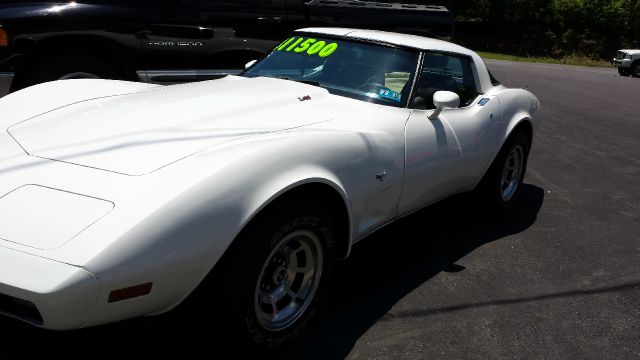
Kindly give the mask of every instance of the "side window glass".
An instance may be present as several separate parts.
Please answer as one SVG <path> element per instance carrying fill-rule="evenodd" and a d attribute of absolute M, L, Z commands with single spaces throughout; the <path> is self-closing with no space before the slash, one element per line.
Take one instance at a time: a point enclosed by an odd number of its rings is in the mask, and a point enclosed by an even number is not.
<path fill-rule="evenodd" d="M 463 56 L 458 56 L 436 53 L 425 53 L 423 61 L 422 70 L 417 84 L 412 107 L 418 109 L 434 109 L 433 100 L 433 94 L 437 91 L 451 91 L 457 93 L 460 97 L 462 107 L 467 106 L 476 98 L 478 94 L 475 85 L 475 81 L 473 75 L 471 59 Z"/>

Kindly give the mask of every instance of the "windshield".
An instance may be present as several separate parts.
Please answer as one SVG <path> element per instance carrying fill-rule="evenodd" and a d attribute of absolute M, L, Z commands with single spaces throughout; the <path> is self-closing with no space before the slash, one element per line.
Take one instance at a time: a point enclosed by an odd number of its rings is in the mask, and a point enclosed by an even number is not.
<path fill-rule="evenodd" d="M 286 40 L 279 45 L 265 58 L 241 74 L 246 77 L 254 77 L 261 76 L 283 78 L 323 87 L 333 94 L 385 105 L 400 107 L 406 106 L 418 59 L 418 53 L 383 45 L 369 44 L 360 42 L 331 39 L 304 35 L 296 35 Z"/>

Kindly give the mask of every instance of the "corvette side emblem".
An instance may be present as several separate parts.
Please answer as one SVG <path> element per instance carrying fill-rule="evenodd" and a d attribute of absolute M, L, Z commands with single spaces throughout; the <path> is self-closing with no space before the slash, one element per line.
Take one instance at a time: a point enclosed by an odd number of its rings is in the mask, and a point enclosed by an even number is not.
<path fill-rule="evenodd" d="M 306 95 L 302 97 L 298 97 L 298 100 L 301 101 L 311 100 L 311 97 L 308 95 Z"/>

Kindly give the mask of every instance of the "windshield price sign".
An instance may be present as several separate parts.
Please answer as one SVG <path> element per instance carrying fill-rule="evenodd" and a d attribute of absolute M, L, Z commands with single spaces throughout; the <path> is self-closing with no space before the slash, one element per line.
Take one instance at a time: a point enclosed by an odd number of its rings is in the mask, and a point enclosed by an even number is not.
<path fill-rule="evenodd" d="M 316 55 L 323 58 L 329 56 L 335 52 L 339 46 L 337 43 L 327 43 L 322 40 L 319 41 L 313 38 L 295 37 L 291 37 L 283 42 L 275 48 L 275 51 L 281 51 L 299 53 L 305 53 L 308 55 Z"/>

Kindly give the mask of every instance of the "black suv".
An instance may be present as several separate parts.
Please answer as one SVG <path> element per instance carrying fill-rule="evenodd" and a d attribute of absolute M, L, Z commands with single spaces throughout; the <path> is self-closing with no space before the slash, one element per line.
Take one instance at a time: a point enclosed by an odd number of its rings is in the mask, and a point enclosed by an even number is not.
<path fill-rule="evenodd" d="M 417 34 L 447 39 L 451 36 L 453 22 L 451 14 L 445 7 L 437 6 L 334 0 L 91 0 L 66 1 L 5 0 L 0 6 L 0 76 L 13 77 L 12 91 L 41 82 L 60 79 L 93 77 L 144 81 L 159 83 L 171 83 L 210 79 L 240 68 L 248 61 L 262 56 L 294 29 L 309 26 L 334 26 L 378 29 Z"/>

